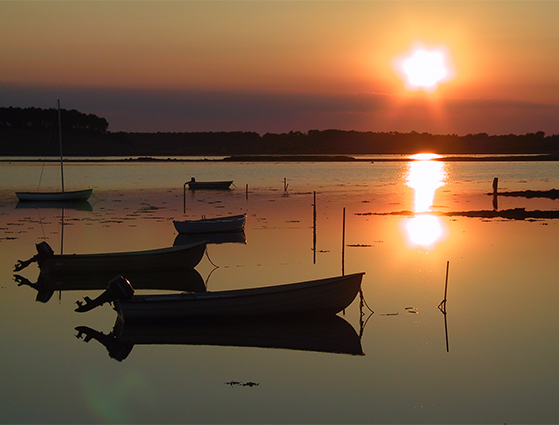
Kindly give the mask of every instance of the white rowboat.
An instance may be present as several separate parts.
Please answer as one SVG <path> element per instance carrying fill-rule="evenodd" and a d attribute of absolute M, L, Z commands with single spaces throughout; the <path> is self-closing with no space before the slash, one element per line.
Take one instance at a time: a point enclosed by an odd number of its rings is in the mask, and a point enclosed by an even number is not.
<path fill-rule="evenodd" d="M 207 320 L 227 317 L 232 318 L 262 316 L 287 317 L 326 315 L 336 314 L 350 305 L 360 291 L 363 272 L 349 275 L 274 286 L 213 292 L 154 295 L 134 295 L 129 298 L 114 299 L 115 309 L 124 320 L 181 318 L 195 320 L 200 319 Z"/>

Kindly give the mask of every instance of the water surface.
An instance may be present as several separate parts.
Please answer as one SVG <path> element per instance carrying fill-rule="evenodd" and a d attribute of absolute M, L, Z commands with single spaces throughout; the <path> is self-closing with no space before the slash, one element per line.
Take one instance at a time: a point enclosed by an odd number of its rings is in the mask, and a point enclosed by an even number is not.
<path fill-rule="evenodd" d="M 14 191 L 35 189 L 42 174 L 42 188 L 57 188 L 57 164 L 5 163 L 1 166 L 0 221 L 2 374 L 1 407 L 3 423 L 241 423 L 557 423 L 557 310 L 559 265 L 556 260 L 559 220 L 524 220 L 475 218 L 443 215 L 450 212 L 492 210 L 491 183 L 498 176 L 500 191 L 559 188 L 556 163 L 531 162 L 461 163 L 427 162 L 370 163 L 229 163 L 205 162 L 108 163 L 68 164 L 65 175 L 68 189 L 94 187 L 89 209 L 35 208 L 18 204 Z M 124 358 L 116 361 L 99 341 L 75 338 L 81 325 L 109 335 L 117 315 L 108 304 L 84 315 L 73 312 L 76 300 L 101 291 L 57 291 L 46 303 L 36 301 L 37 292 L 29 286 L 16 286 L 12 270 L 16 260 L 34 256 L 36 242 L 47 241 L 56 252 L 75 253 L 137 250 L 171 246 L 177 237 L 172 219 L 235 214 L 247 212 L 246 242 L 210 244 L 207 255 L 196 268 L 210 290 L 263 286 L 365 271 L 363 283 L 364 307 L 356 300 L 340 317 L 359 338 L 364 356 L 255 346 L 172 344 L 136 344 Z M 498 209 L 559 210 L 558 200 L 498 197 Z M 193 176 L 200 180 L 234 180 L 235 187 L 229 192 L 186 192 L 183 185 Z M 279 337 L 305 331 L 318 342 L 329 339 L 317 330 L 269 328 L 270 334 Z M 440 308 L 449 264 L 446 316 Z M 32 265 L 20 273 L 35 282 L 39 269 Z M 156 335 L 168 332 L 185 335 L 187 329 L 156 330 Z M 316 192 L 316 225 L 313 220 L 313 205 Z"/>

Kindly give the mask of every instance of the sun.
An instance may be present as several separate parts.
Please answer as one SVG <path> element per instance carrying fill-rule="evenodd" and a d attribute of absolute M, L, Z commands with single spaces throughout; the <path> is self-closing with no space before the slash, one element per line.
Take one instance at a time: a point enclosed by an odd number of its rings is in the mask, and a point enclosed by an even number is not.
<path fill-rule="evenodd" d="M 421 47 L 417 47 L 406 57 L 399 60 L 397 67 L 404 78 L 409 89 L 416 90 L 421 89 L 427 91 L 434 91 L 440 83 L 449 79 L 450 73 L 445 52 L 441 49 L 435 49 L 431 50 Z"/>

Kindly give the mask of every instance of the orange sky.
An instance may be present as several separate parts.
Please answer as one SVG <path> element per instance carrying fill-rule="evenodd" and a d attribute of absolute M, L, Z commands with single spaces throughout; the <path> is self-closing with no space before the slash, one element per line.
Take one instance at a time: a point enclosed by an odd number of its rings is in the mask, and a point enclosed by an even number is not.
<path fill-rule="evenodd" d="M 59 97 L 63 107 L 106 117 L 112 131 L 256 131 L 260 133 L 334 128 L 370 131 L 409 131 L 462 134 L 483 132 L 502 134 L 542 131 L 559 135 L 559 1 L 443 1 L 433 2 L 411 1 L 221 1 L 23 2 L 1 1 L 0 6 L 0 47 L 1 53 L 0 106 L 53 107 Z M 432 92 L 410 91 L 393 64 L 418 45 L 445 50 L 452 77 Z"/>

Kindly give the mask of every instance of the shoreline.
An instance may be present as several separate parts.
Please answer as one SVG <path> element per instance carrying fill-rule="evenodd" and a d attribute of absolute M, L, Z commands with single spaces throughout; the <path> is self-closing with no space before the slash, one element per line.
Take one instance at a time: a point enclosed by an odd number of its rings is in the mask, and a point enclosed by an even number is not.
<path fill-rule="evenodd" d="M 415 161 L 405 154 L 397 158 L 376 158 L 360 158 L 347 155 L 235 155 L 216 158 L 206 157 L 192 158 L 145 156 L 118 158 L 96 157 L 65 157 L 63 162 L 76 162 L 80 163 L 95 162 L 371 162 L 406 162 Z M 432 159 L 432 161 L 453 162 L 517 162 L 540 161 L 559 161 L 559 154 L 539 154 L 531 155 L 497 154 L 493 156 L 479 153 L 480 157 L 462 156 L 455 156 Z M 60 158 L 56 157 L 40 158 L 16 157 L 0 157 L 0 163 L 21 162 L 60 162 Z"/>

